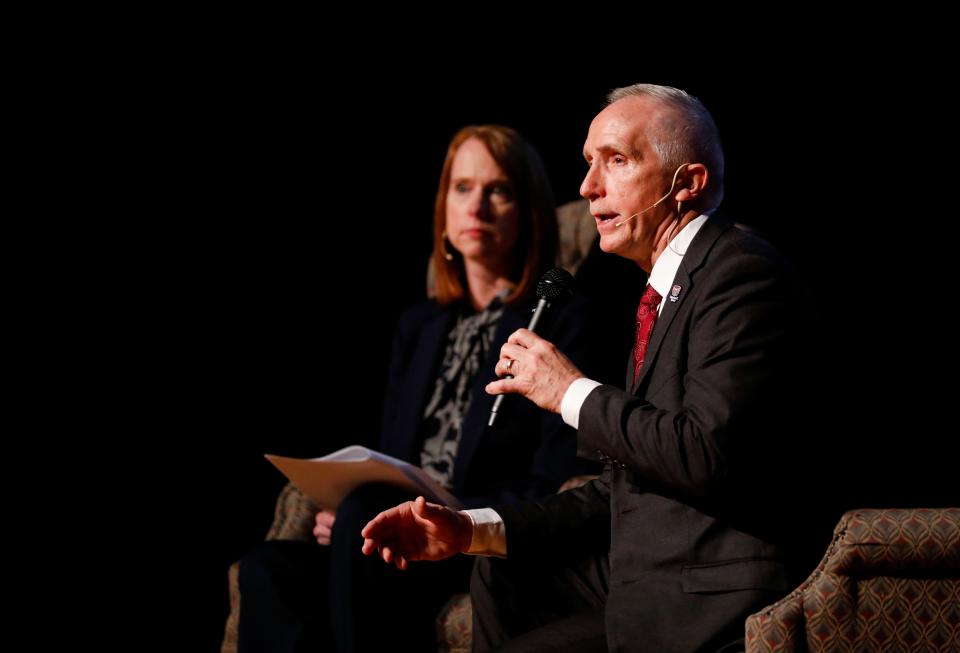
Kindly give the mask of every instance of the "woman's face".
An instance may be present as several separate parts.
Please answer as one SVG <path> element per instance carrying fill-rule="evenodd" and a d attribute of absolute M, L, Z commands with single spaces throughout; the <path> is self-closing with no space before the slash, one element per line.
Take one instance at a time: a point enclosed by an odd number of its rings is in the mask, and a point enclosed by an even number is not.
<path fill-rule="evenodd" d="M 453 159 L 450 182 L 446 199 L 446 230 L 449 241 L 465 260 L 476 262 L 504 274 L 510 263 L 512 253 L 518 241 L 518 208 L 514 196 L 514 190 L 506 175 L 480 140 L 471 137 L 459 147 Z"/>

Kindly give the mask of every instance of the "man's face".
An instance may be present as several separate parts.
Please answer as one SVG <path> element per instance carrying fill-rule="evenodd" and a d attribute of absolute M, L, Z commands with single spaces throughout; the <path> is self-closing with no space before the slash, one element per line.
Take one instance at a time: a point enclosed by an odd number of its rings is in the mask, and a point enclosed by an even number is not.
<path fill-rule="evenodd" d="M 657 230 L 669 208 L 669 200 L 618 227 L 616 223 L 626 220 L 636 213 L 651 207 L 668 191 L 670 181 L 648 139 L 648 129 L 665 109 L 652 98 L 628 97 L 615 102 L 597 115 L 591 124 L 584 148 L 584 156 L 589 167 L 580 189 L 581 195 L 590 201 L 590 209 L 596 220 L 601 249 L 635 261 L 649 271 Z"/>
<path fill-rule="evenodd" d="M 446 199 L 446 227 L 448 237 L 452 245 L 466 260 L 478 262 L 486 266 L 499 269 L 505 266 L 518 240 L 518 207 L 514 197 L 514 191 L 506 175 L 480 140 L 472 138 L 464 142 L 456 152 L 451 169 L 451 177 Z"/>

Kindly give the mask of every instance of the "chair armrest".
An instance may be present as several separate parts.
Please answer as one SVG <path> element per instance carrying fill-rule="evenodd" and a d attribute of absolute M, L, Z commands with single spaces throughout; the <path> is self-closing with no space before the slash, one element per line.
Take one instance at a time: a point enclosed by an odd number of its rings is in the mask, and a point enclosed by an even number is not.
<path fill-rule="evenodd" d="M 865 509 L 848 511 L 840 519 L 826 553 L 816 568 L 800 586 L 781 600 L 746 619 L 746 649 L 748 653 L 789 653 L 808 650 L 808 632 L 831 636 L 833 630 L 852 626 L 834 618 L 838 614 L 854 614 L 857 579 L 891 572 L 911 574 L 918 572 L 951 575 L 960 571 L 960 508 L 919 509 Z"/>
<path fill-rule="evenodd" d="M 312 533 L 316 513 L 319 509 L 296 487 L 289 483 L 281 491 L 276 503 L 273 522 L 267 534 L 266 539 L 302 540 L 308 541 L 313 538 Z"/>
<path fill-rule="evenodd" d="M 866 509 L 850 511 L 843 516 L 846 524 L 841 541 L 842 548 L 830 563 L 829 570 L 840 575 L 859 576 L 869 573 L 901 570 L 920 571 L 945 570 L 960 571 L 960 508 Z"/>
<path fill-rule="evenodd" d="M 599 475 L 591 475 L 576 475 L 569 478 L 562 484 L 558 490 L 558 493 L 577 488 L 599 477 Z"/>

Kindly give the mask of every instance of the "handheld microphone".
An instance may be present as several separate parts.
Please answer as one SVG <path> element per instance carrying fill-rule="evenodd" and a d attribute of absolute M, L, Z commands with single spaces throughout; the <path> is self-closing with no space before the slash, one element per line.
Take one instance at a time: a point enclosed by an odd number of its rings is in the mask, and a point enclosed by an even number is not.
<path fill-rule="evenodd" d="M 570 287 L 573 282 L 573 276 L 563 268 L 552 268 L 543 275 L 537 286 L 536 293 L 539 298 L 528 326 L 527 330 L 534 331 L 541 317 L 546 309 L 559 303 L 569 297 L 572 293 Z M 493 426 L 502 403 L 506 395 L 501 394 L 496 397 L 492 406 L 487 426 Z M 503 378 L 513 379 L 513 375 L 507 375 Z"/>
<path fill-rule="evenodd" d="M 670 189 L 668 190 L 666 194 L 649 207 L 641 211 L 636 213 L 626 219 L 614 224 L 617 229 L 622 225 L 656 207 L 671 195 L 676 184 L 679 173 L 681 169 L 690 163 L 684 163 L 678 167 L 674 174 Z"/>

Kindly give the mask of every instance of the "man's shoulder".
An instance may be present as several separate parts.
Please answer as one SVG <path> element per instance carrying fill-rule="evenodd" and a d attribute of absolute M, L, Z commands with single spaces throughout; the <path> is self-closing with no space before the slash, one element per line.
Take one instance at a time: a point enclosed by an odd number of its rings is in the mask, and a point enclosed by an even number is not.
<path fill-rule="evenodd" d="M 721 227 L 721 232 L 717 235 L 715 244 L 709 256 L 716 261 L 725 261 L 729 263 L 746 264 L 772 273 L 793 274 L 793 267 L 782 253 L 758 230 L 744 223 L 734 222 L 727 217 L 710 218 L 717 221 L 717 225 Z"/>

